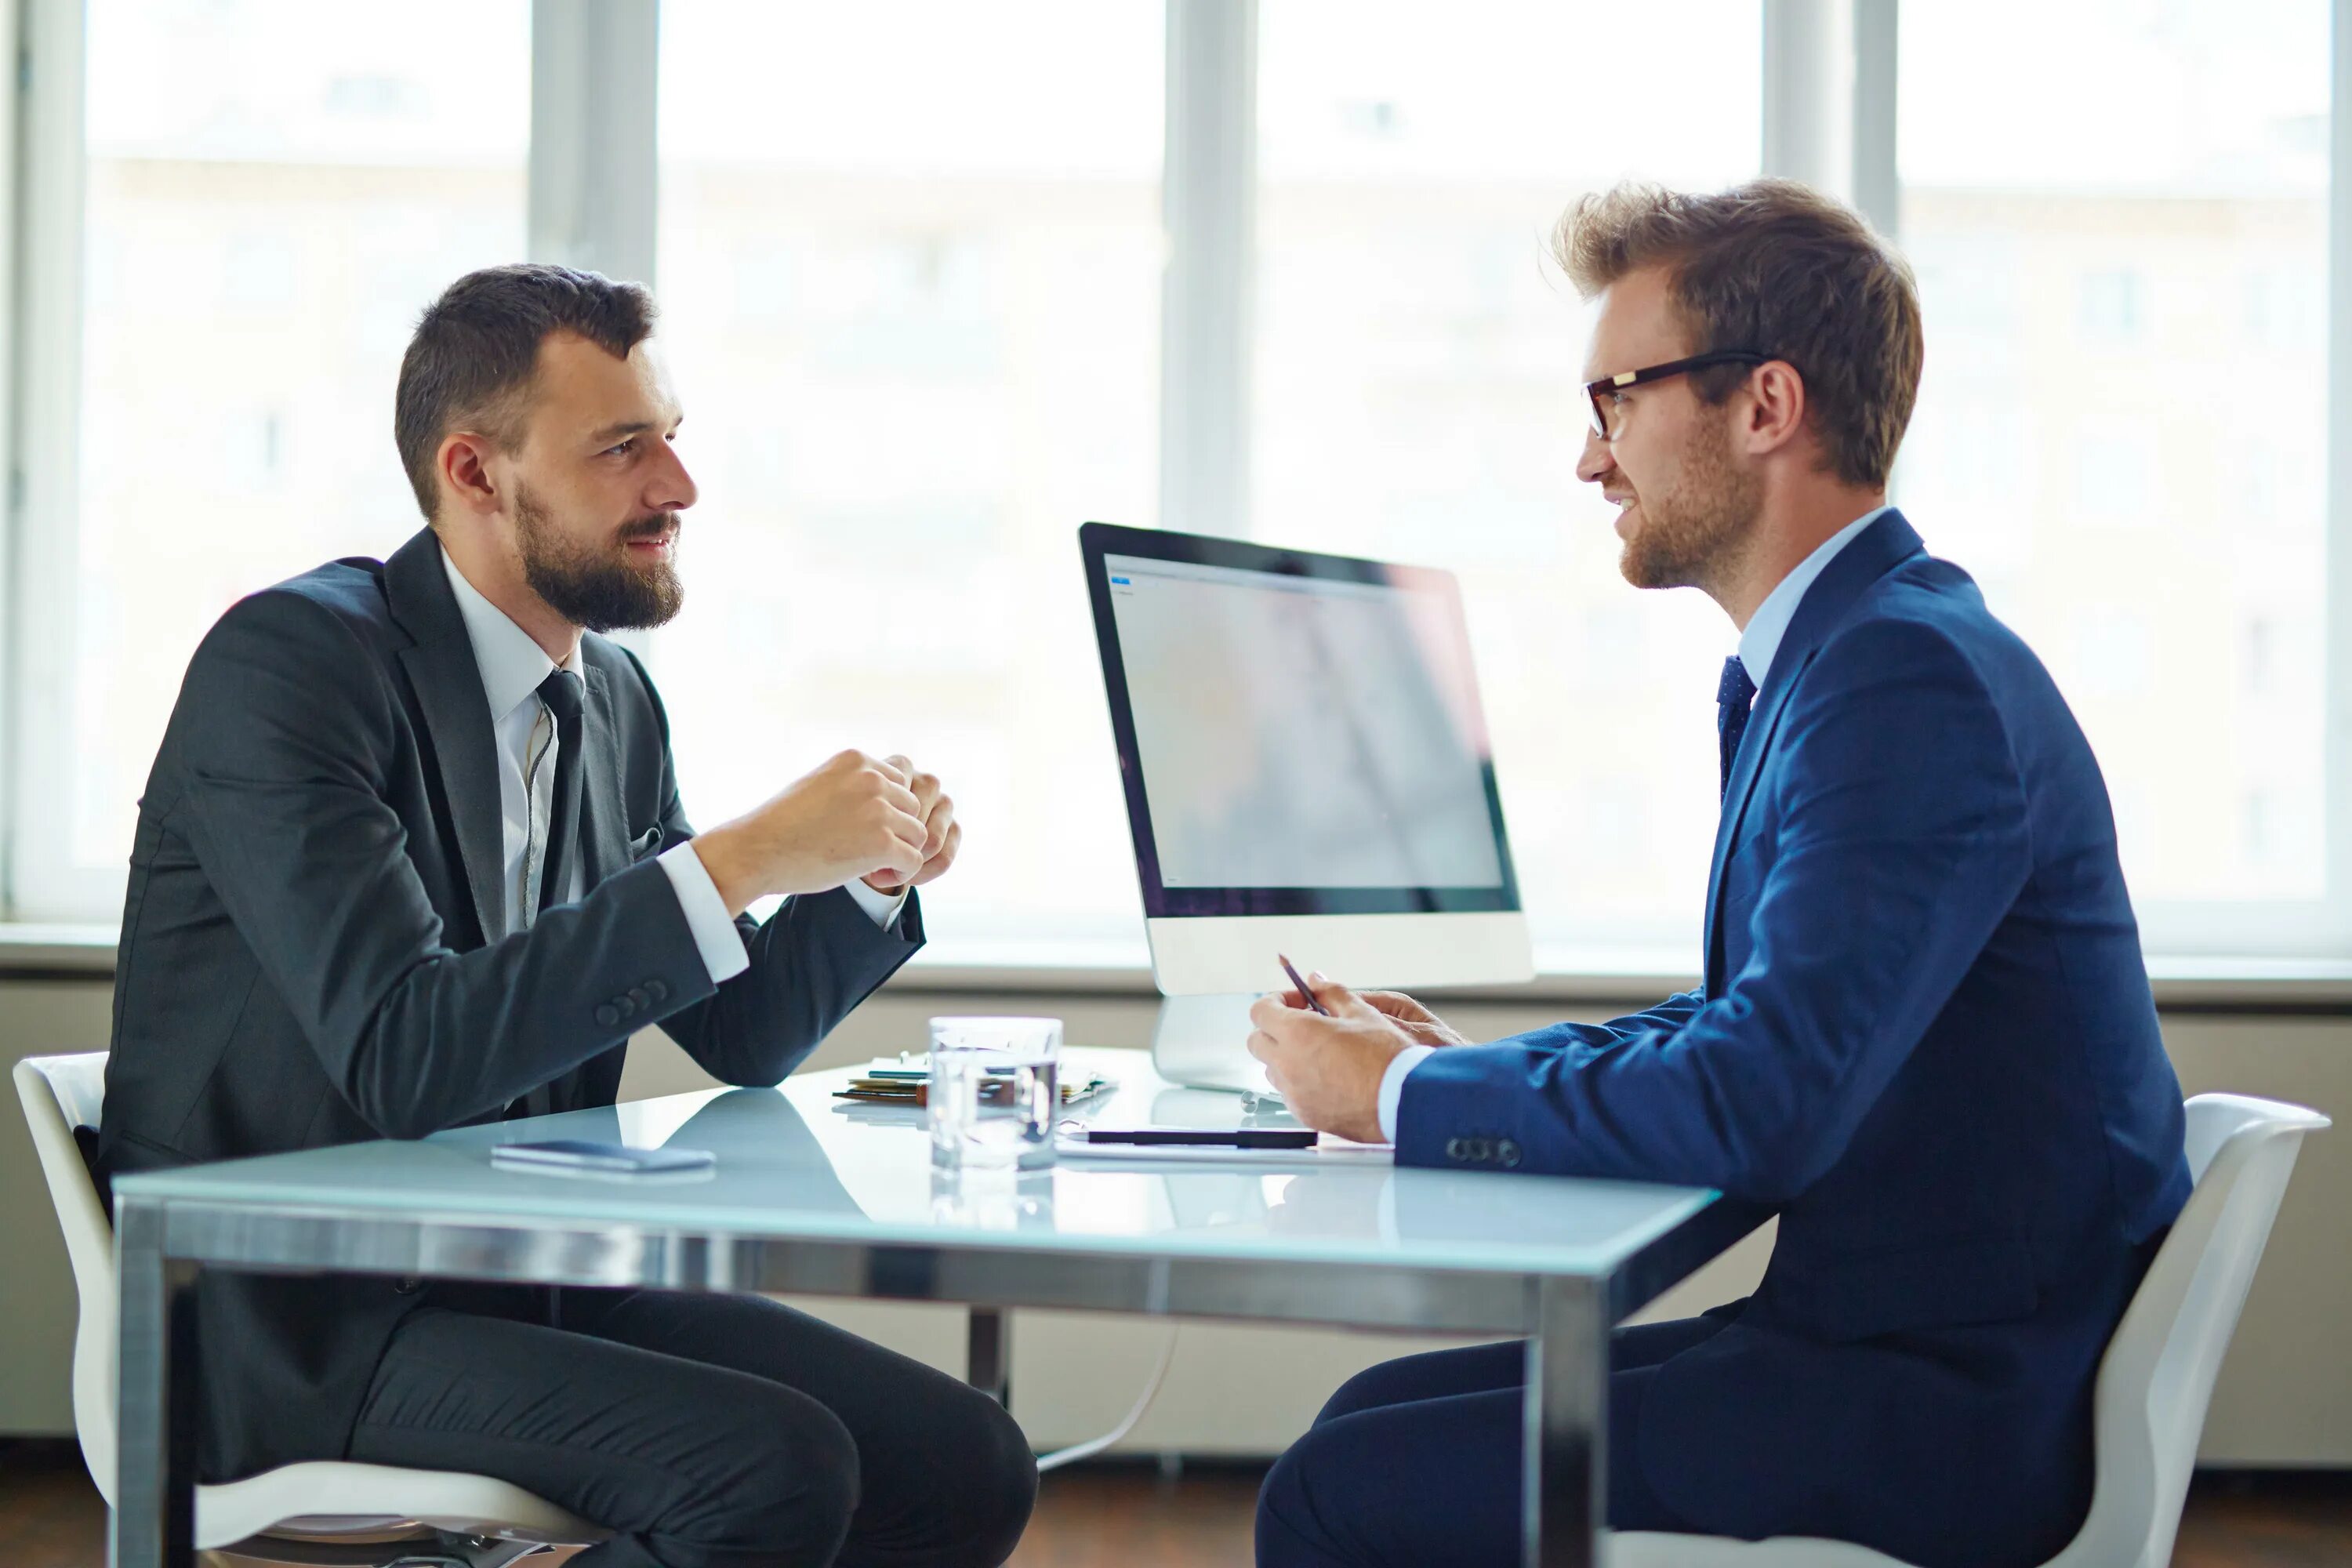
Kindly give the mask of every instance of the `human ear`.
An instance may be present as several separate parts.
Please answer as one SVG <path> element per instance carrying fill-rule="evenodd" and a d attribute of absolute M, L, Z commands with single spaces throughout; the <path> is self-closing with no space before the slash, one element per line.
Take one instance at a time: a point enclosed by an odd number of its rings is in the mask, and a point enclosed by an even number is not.
<path fill-rule="evenodd" d="M 476 433 L 460 431 L 445 437 L 436 453 L 436 463 L 445 493 L 453 504 L 468 511 L 484 512 L 495 510 L 499 500 L 499 488 L 489 469 L 490 450 L 486 439 Z"/>
<path fill-rule="evenodd" d="M 1792 365 L 1774 359 L 1752 371 L 1748 387 L 1750 402 L 1746 426 L 1747 447 L 1751 454 L 1759 456 L 1776 449 L 1796 437 L 1803 426 L 1807 396 L 1802 378 Z"/>

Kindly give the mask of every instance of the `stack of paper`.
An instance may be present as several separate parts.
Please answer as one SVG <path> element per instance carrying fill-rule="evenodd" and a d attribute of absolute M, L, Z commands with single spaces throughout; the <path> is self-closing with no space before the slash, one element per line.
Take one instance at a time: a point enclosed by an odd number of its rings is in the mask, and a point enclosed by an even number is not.
<path fill-rule="evenodd" d="M 867 1101 L 919 1106 L 928 1104 L 928 1064 L 904 1057 L 898 1058 L 877 1058 L 844 1090 L 836 1091 L 836 1097 Z M 1065 1107 L 1116 1089 L 1116 1080 L 1097 1074 L 1085 1077 L 1063 1077 L 1059 1085 L 1059 1100 Z M 996 1100 L 1011 1093 L 1011 1083 L 984 1085 L 983 1100 Z"/>

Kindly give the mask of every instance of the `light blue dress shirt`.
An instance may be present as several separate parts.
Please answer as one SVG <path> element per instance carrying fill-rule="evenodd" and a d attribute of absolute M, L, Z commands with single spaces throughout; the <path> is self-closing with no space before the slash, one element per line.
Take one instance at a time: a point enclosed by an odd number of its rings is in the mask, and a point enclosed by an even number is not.
<path fill-rule="evenodd" d="M 1824 542 L 1777 584 L 1751 616 L 1739 639 L 1738 655 L 1755 686 L 1761 690 L 1779 647 L 1807 591 L 1833 558 L 1888 510 L 1883 506 L 1869 511 Z M 1378 1096 L 1378 1121 L 1383 1140 L 1395 1141 L 1400 1104 L 1405 1083 L 1412 1069 L 1440 1047 L 1415 1046 L 1397 1053 L 1385 1070 Z"/>
<path fill-rule="evenodd" d="M 1738 653 L 1751 680 L 1760 692 L 1779 647 L 1807 591 L 1832 559 L 1889 509 L 1882 506 L 1868 512 L 1828 539 L 1783 578 L 1755 611 L 1740 637 Z"/>

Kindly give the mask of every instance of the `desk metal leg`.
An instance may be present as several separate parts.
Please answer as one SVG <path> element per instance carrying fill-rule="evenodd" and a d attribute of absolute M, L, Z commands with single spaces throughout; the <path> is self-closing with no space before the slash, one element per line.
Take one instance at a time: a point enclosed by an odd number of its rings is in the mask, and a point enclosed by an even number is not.
<path fill-rule="evenodd" d="M 967 1383 L 1009 1408 L 1010 1345 L 1009 1327 L 1003 1310 L 973 1307 L 969 1309 Z"/>
<path fill-rule="evenodd" d="M 117 1268 L 119 1297 L 118 1464 L 116 1503 L 110 1521 L 110 1562 L 114 1568 L 193 1568 L 195 1441 L 194 1265 L 163 1257 L 164 1212 L 160 1204 L 124 1199 L 117 1216 Z"/>
<path fill-rule="evenodd" d="M 1599 1536 L 1606 1519 L 1610 1328 L 1601 1283 L 1554 1279 L 1536 1285 L 1538 1331 L 1528 1341 L 1523 1454 L 1523 1568 L 1593 1568 L 1600 1561 Z"/>

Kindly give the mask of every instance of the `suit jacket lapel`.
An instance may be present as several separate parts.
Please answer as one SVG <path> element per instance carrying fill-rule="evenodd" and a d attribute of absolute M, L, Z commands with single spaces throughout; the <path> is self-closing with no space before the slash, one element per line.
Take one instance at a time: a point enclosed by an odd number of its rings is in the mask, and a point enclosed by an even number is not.
<path fill-rule="evenodd" d="M 625 868 L 627 825 L 622 805 L 621 754 L 606 672 L 588 661 L 583 648 L 583 663 L 586 689 L 583 713 L 583 753 L 581 770 L 584 816 L 580 839 L 584 874 L 582 887 L 588 890 Z"/>
<path fill-rule="evenodd" d="M 1727 783 L 1712 855 L 1706 897 L 1705 994 L 1718 996 L 1728 979 L 1723 973 L 1726 937 L 1720 927 L 1719 896 L 1725 866 L 1736 844 L 1747 806 L 1790 693 L 1824 637 L 1864 591 L 1894 568 L 1925 550 L 1921 540 L 1899 512 L 1891 509 L 1837 553 L 1806 592 L 1771 662 Z"/>
<path fill-rule="evenodd" d="M 446 576 L 436 536 L 427 528 L 386 561 L 386 597 L 394 619 L 416 640 L 399 655 L 415 692 L 436 761 L 464 874 L 485 942 L 496 942 L 506 931 L 503 856 L 494 740 L 479 668 Z"/>

